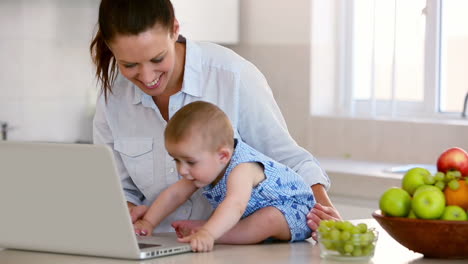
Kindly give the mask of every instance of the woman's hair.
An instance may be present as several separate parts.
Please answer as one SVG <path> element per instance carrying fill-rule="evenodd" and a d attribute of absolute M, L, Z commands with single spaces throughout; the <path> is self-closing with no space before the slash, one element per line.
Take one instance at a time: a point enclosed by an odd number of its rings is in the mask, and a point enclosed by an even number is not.
<path fill-rule="evenodd" d="M 187 138 L 199 135 L 204 145 L 208 150 L 215 151 L 224 146 L 234 147 L 234 143 L 233 128 L 229 119 L 225 113 L 218 107 L 211 103 L 201 101 L 197 101 L 186 105 L 176 112 L 169 121 L 165 130 L 164 134 L 166 142 L 172 142 L 177 143 L 186 139 Z"/>
<path fill-rule="evenodd" d="M 115 58 L 108 45 L 118 35 L 137 35 L 148 30 L 157 24 L 165 28 L 172 33 L 175 18 L 173 6 L 170 0 L 101 0 L 99 11 L 98 26 L 97 31 L 90 45 L 90 50 L 93 61 L 96 66 L 96 76 L 101 85 L 106 101 L 109 91 L 111 94 L 111 87 L 117 75 L 117 67 Z"/>

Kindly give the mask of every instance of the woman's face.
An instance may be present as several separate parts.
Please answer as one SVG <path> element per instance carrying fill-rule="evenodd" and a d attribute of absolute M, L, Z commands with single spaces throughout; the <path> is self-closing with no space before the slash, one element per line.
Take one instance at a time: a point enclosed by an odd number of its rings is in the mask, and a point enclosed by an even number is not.
<path fill-rule="evenodd" d="M 175 45 L 178 35 L 178 22 L 176 20 L 173 34 L 165 28 L 157 24 L 152 28 L 137 35 L 118 35 L 110 42 L 109 47 L 113 53 L 121 73 L 125 77 L 141 89 L 142 91 L 151 96 L 168 95 L 174 94 L 181 87 L 174 87 L 179 76 L 173 76 L 174 70 L 177 66 L 176 62 L 177 56 Z"/>

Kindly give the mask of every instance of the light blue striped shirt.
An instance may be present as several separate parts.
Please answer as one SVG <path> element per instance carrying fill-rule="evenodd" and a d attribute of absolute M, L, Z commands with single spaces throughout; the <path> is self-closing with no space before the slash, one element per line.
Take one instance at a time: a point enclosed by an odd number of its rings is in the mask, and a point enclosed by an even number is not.
<path fill-rule="evenodd" d="M 186 40 L 186 60 L 182 90 L 169 98 L 169 118 L 183 106 L 191 102 L 201 100 L 216 104 L 229 116 L 235 131 L 235 136 L 259 151 L 296 171 L 310 185 L 320 183 L 328 189 L 330 184 L 328 177 L 311 154 L 301 147 L 291 138 L 282 115 L 265 78 L 255 66 L 227 48 L 215 44 Z M 125 78 L 119 74 L 109 95 L 107 105 L 102 96 L 98 99 L 94 121 L 94 144 L 108 144 L 113 149 L 126 198 L 132 203 L 150 205 L 161 191 L 181 178 L 177 173 L 175 163 L 165 150 L 163 133 L 167 123 L 163 118 L 151 97 L 147 95 Z M 190 219 L 207 219 L 212 211 L 211 207 L 199 191 L 186 203 L 164 221 L 155 231 L 160 232 L 174 231 L 169 225 L 173 220 Z"/>

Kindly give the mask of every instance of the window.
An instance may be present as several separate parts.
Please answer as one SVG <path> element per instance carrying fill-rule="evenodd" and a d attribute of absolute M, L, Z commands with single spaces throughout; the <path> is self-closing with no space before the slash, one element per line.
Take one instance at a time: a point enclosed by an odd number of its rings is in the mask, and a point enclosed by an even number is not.
<path fill-rule="evenodd" d="M 440 92 L 439 107 L 441 112 L 460 112 L 460 109 L 463 109 L 463 99 L 468 91 L 468 73 L 467 69 L 468 55 L 468 1 L 464 0 L 443 0 L 441 3 L 441 78 L 439 90 Z"/>
<path fill-rule="evenodd" d="M 468 0 L 336 0 L 333 5 L 324 5 L 323 1 L 317 0 L 313 3 L 312 15 L 325 16 L 317 12 L 324 12 L 334 17 L 336 26 L 330 26 L 329 30 L 335 30 L 336 36 L 328 39 L 329 43 L 334 42 L 334 57 L 323 55 L 324 47 L 314 51 L 314 41 L 323 42 L 324 37 L 313 31 L 321 30 L 325 22 L 312 18 L 312 68 L 318 63 L 314 59 L 324 59 L 333 60 L 332 64 L 336 65 L 335 104 L 340 105 L 331 111 L 340 114 L 361 117 L 369 116 L 398 117 L 461 117 L 465 95 L 468 91 L 468 72 L 465 65 L 468 60 Z M 312 79 L 325 70 L 316 67 L 312 72 Z"/>

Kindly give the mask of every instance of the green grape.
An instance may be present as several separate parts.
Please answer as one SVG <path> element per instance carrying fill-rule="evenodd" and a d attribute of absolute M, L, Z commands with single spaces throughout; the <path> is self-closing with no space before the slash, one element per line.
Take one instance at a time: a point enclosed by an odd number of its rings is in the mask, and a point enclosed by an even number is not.
<path fill-rule="evenodd" d="M 435 186 L 439 188 L 439 189 L 443 191 L 445 187 L 445 182 L 443 181 L 436 181 Z"/>
<path fill-rule="evenodd" d="M 354 226 L 351 222 L 347 221 L 344 221 L 343 224 L 342 230 L 352 231 L 350 230 L 352 230 Z"/>
<path fill-rule="evenodd" d="M 368 230 L 366 233 L 369 237 L 368 236 L 369 241 L 373 242 L 375 239 L 375 234 L 372 230 Z"/>
<path fill-rule="evenodd" d="M 362 249 L 359 247 L 354 247 L 354 249 L 352 253 L 351 252 L 352 256 L 362 256 Z"/>
<path fill-rule="evenodd" d="M 345 230 L 343 231 L 342 231 L 340 236 L 341 240 L 346 241 L 350 239 L 351 237 L 351 233 L 349 231 Z"/>
<path fill-rule="evenodd" d="M 451 172 L 453 171 L 448 171 L 446 174 L 445 178 L 445 182 L 448 182 L 455 179 L 455 175 Z"/>
<path fill-rule="evenodd" d="M 361 235 L 360 233 L 357 233 L 352 235 L 352 239 L 351 240 L 353 241 L 354 245 L 360 245 L 360 241 Z"/>
<path fill-rule="evenodd" d="M 344 244 L 341 243 L 336 245 L 336 249 L 340 254 L 345 255 L 346 253 L 345 249 L 344 248 Z"/>
<path fill-rule="evenodd" d="M 331 228 L 330 235 L 330 239 L 335 240 L 339 240 L 340 238 L 340 236 L 341 232 L 337 229 L 333 228 L 332 230 Z"/>
<path fill-rule="evenodd" d="M 326 222 L 326 226 L 330 228 L 334 228 L 336 223 L 337 222 L 333 220 L 329 220 Z"/>
<path fill-rule="evenodd" d="M 327 240 L 323 240 L 322 242 L 325 247 L 326 248 L 330 250 L 334 250 L 335 248 L 332 242 L 333 241 Z"/>
<path fill-rule="evenodd" d="M 330 233 L 328 232 L 329 233 L 321 234 L 320 232 L 320 237 L 323 239 L 328 239 L 329 241 L 330 237 Z"/>
<path fill-rule="evenodd" d="M 322 227 L 326 227 L 326 222 L 329 220 L 322 220 L 321 222 L 320 220 L 319 227 L 324 226 Z"/>
<path fill-rule="evenodd" d="M 319 239 L 322 245 L 326 250 L 334 251 L 344 256 L 369 256 L 373 254 L 376 234 L 374 230 L 369 228 L 365 223 L 361 223 L 354 225 L 348 221 L 340 221 L 322 220 L 318 228 L 319 234 Z"/>
<path fill-rule="evenodd" d="M 461 172 L 457 170 L 451 170 L 446 173 L 447 177 L 450 175 L 450 178 L 455 179 L 457 179 L 461 177 Z"/>
<path fill-rule="evenodd" d="M 442 172 L 437 172 L 434 176 L 435 181 L 443 181 L 445 178 L 445 174 Z"/>
<path fill-rule="evenodd" d="M 366 246 L 370 243 L 372 243 L 371 237 L 370 234 L 372 232 L 367 232 L 369 233 L 365 233 L 361 235 L 360 240 L 360 245 L 362 246 Z"/>
<path fill-rule="evenodd" d="M 453 190 L 458 190 L 458 189 L 460 186 L 459 182 L 457 182 L 459 181 L 455 179 L 448 182 L 448 187 Z"/>
<path fill-rule="evenodd" d="M 330 229 L 324 225 L 322 225 L 320 224 L 317 230 L 319 233 L 323 235 L 324 234 L 328 233 Z"/>
<path fill-rule="evenodd" d="M 362 255 L 365 256 L 370 256 L 372 253 L 374 249 L 374 247 L 371 243 L 370 245 L 364 246 L 362 248 Z"/>
<path fill-rule="evenodd" d="M 344 230 L 343 225 L 344 227 L 344 222 L 343 221 L 339 221 L 335 223 L 335 227 L 340 230 Z"/>
<path fill-rule="evenodd" d="M 433 176 L 429 174 L 426 175 L 425 174 L 423 178 L 424 184 L 428 185 L 432 185 L 434 184 L 436 180 L 435 180 L 434 176 Z"/>
<path fill-rule="evenodd" d="M 353 226 L 351 229 L 350 233 L 353 234 L 357 234 L 361 233 L 360 228 L 356 226 Z"/>
<path fill-rule="evenodd" d="M 329 228 L 330 228 L 335 224 L 331 224 L 331 222 L 334 220 L 324 220 L 320 221 L 320 222 L 319 226 L 323 226 Z"/>
<path fill-rule="evenodd" d="M 360 233 L 364 233 L 366 232 L 368 228 L 366 224 L 364 223 L 360 223 L 357 225 L 358 229 L 359 227 Z"/>
<path fill-rule="evenodd" d="M 352 243 L 348 242 L 344 244 L 344 252 L 348 253 L 352 253 L 354 251 L 354 247 Z"/>

